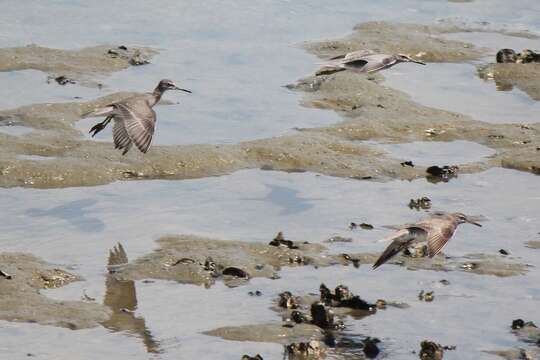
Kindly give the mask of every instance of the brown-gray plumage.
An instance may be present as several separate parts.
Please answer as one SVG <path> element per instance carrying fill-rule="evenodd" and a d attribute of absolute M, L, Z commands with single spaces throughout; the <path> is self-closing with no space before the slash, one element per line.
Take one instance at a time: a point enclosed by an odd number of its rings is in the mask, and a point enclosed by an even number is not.
<path fill-rule="evenodd" d="M 329 59 L 329 61 L 322 65 L 320 69 L 316 73 L 317 76 L 330 74 L 341 71 L 349 70 L 361 73 L 370 73 L 389 68 L 401 62 L 413 62 L 419 64 L 426 65 L 425 63 L 403 54 L 390 55 L 377 53 L 371 50 L 359 50 Z"/>
<path fill-rule="evenodd" d="M 92 127 L 90 131 L 93 137 L 105 128 L 111 120 L 114 120 L 113 131 L 113 138 L 116 149 L 123 149 L 124 156 L 134 144 L 141 152 L 146 153 L 150 146 L 154 132 L 156 120 L 156 115 L 152 107 L 158 103 L 165 91 L 170 90 L 179 90 L 191 93 L 191 91 L 177 87 L 171 80 L 162 79 L 152 93 L 146 93 L 128 98 L 95 110 L 85 116 L 106 116 L 105 120 Z"/>
<path fill-rule="evenodd" d="M 398 231 L 389 238 L 392 242 L 383 252 L 373 266 L 373 270 L 380 266 L 402 251 L 418 243 L 427 242 L 428 255 L 431 257 L 435 256 L 450 239 L 453 235 L 456 229 L 459 224 L 468 223 L 476 225 L 481 227 L 481 225 L 465 215 L 461 213 L 434 213 L 426 219 L 417 222 L 413 224 L 408 224 L 398 227 Z"/>

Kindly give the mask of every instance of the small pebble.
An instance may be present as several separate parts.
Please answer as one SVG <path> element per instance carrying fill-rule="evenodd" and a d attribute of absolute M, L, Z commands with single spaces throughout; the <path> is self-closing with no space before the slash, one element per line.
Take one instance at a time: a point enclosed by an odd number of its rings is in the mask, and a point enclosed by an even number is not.
<path fill-rule="evenodd" d="M 434 300 L 434 293 L 433 291 L 429 292 L 425 292 L 422 289 L 418 295 L 419 300 L 427 302 L 430 302 Z"/>
<path fill-rule="evenodd" d="M 241 359 L 242 360 L 263 360 L 262 356 L 259 354 L 254 355 L 256 356 L 243 355 Z"/>
<path fill-rule="evenodd" d="M 406 162 L 402 162 L 400 163 L 402 167 L 408 166 L 410 167 L 414 167 L 414 165 L 412 161 L 404 161 Z"/>

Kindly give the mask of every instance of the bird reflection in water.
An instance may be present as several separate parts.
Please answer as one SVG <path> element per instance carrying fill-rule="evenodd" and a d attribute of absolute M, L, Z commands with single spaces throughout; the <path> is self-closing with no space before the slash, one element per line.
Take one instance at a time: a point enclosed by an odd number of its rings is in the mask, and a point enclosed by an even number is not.
<path fill-rule="evenodd" d="M 109 274 L 106 280 L 106 291 L 104 299 L 104 305 L 108 306 L 112 311 L 111 317 L 106 321 L 101 324 L 106 328 L 115 332 L 126 332 L 140 337 L 143 341 L 148 353 L 160 353 L 161 351 L 159 342 L 154 339 L 150 331 L 146 326 L 145 319 L 135 314 L 137 307 L 137 299 L 135 283 L 131 280 L 126 281 L 115 278 L 114 273 L 118 268 L 128 263 L 128 259 L 125 251 L 122 245 L 119 244 L 110 251 L 108 261 L 108 268 Z"/>

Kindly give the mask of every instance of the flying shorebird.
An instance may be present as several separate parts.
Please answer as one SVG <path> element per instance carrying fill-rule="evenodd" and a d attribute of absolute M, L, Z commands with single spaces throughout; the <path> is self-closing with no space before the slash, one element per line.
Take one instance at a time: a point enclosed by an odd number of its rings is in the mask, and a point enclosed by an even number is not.
<path fill-rule="evenodd" d="M 423 65 L 427 65 L 424 62 L 414 59 L 407 55 L 402 54 L 390 55 L 378 53 L 371 50 L 359 50 L 331 58 L 328 62 L 324 63 L 320 69 L 316 73 L 317 76 L 330 74 L 341 71 L 349 70 L 361 73 L 370 73 L 389 68 L 401 62 L 412 62 Z"/>
<path fill-rule="evenodd" d="M 417 222 L 413 224 L 408 224 L 398 227 L 399 230 L 389 238 L 392 242 L 383 252 L 373 266 L 373 270 L 389 260 L 400 252 L 418 243 L 427 242 L 428 257 L 434 257 L 450 239 L 456 230 L 458 225 L 465 223 L 469 223 L 481 227 L 482 225 L 474 221 L 469 217 L 462 213 L 444 213 L 436 212 L 426 219 Z"/>
<path fill-rule="evenodd" d="M 133 96 L 97 109 L 85 115 L 94 117 L 101 116 L 106 116 L 105 120 L 93 126 L 89 132 L 94 136 L 105 128 L 111 120 L 114 120 L 113 131 L 113 136 L 115 148 L 123 150 L 122 155 L 125 155 L 134 144 L 141 152 L 146 153 L 150 146 L 156 123 L 156 114 L 152 108 L 161 98 L 164 92 L 168 90 L 179 90 L 190 93 L 191 91 L 177 87 L 171 80 L 162 79 L 152 93 L 147 93 Z"/>

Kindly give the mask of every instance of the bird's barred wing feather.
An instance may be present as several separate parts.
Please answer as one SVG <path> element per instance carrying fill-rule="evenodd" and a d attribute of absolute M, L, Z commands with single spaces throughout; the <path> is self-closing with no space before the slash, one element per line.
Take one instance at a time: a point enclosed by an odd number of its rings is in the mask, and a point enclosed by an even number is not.
<path fill-rule="evenodd" d="M 154 131 L 156 119 L 156 115 L 154 111 L 151 107 L 145 106 L 135 107 L 128 104 L 118 103 L 120 104 L 116 104 L 117 112 L 117 118 L 122 124 L 129 138 L 141 152 L 146 153 L 150 145 Z"/>
<path fill-rule="evenodd" d="M 416 225 L 425 229 L 428 235 L 427 237 L 428 255 L 433 258 L 438 253 L 439 253 L 444 246 L 450 239 L 453 235 L 457 227 L 457 223 L 456 222 L 444 217 L 444 213 L 433 213 L 430 218 L 419 222 Z"/>
<path fill-rule="evenodd" d="M 444 246 L 449 240 L 453 235 L 457 227 L 457 224 L 449 222 L 444 226 L 432 228 L 429 232 L 428 239 L 428 253 L 430 257 L 434 257 L 438 253 L 439 253 Z"/>
<path fill-rule="evenodd" d="M 125 154 L 131 146 L 132 142 L 127 132 L 123 121 L 115 121 L 113 127 L 113 138 L 116 149 L 124 149 Z"/>
<path fill-rule="evenodd" d="M 361 60 L 368 56 L 376 55 L 376 52 L 369 50 L 365 49 L 367 50 L 360 50 L 348 53 L 343 57 L 343 61 L 344 63 L 353 62 L 359 60 Z"/>

